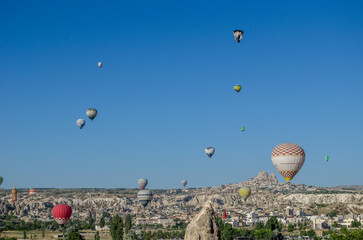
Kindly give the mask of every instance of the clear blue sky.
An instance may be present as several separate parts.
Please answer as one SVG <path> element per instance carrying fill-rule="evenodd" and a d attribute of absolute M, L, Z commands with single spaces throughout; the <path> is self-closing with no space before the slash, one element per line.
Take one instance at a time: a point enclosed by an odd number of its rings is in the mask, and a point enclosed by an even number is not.
<path fill-rule="evenodd" d="M 227 4 L 220 1 L 112 1 L 4 1 L 0 9 L 0 110 L 0 175 L 4 177 L 3 187 L 137 187 L 137 178 L 148 177 L 150 188 L 173 188 L 181 186 L 180 181 L 185 178 L 189 181 L 188 187 L 214 186 L 243 181 L 263 170 L 277 174 L 280 181 L 284 180 L 272 166 L 270 155 L 273 148 L 282 142 L 294 142 L 303 147 L 306 153 L 306 163 L 292 182 L 319 186 L 363 184 L 363 47 L 363 2 L 356 1 L 231 1 Z M 74 122 L 79 118 L 86 118 L 85 112 L 88 107 L 98 108 L 99 114 L 92 124 L 89 119 L 81 132 Z M 245 30 L 244 38 L 238 46 L 233 37 L 233 29 Z M 214 146 L 217 150 L 210 161 L 203 151 L 206 146 Z M 242 91 L 237 95 L 233 89 L 233 84 L 242 84 Z M 105 64 L 101 70 L 96 65 L 100 60 Z M 326 154 L 330 154 L 330 163 L 323 161 Z M 242 125 L 247 129 L 244 133 L 239 132 Z"/>

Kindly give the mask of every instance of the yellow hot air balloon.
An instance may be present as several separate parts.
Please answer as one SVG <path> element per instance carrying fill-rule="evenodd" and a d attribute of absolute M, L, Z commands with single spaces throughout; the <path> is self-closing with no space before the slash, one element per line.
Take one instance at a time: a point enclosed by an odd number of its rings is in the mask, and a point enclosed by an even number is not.
<path fill-rule="evenodd" d="M 241 85 L 239 84 L 238 84 L 234 86 L 234 90 L 238 93 L 239 93 L 241 89 Z"/>
<path fill-rule="evenodd" d="M 284 143 L 280 144 L 273 149 L 271 156 L 272 163 L 279 172 L 286 180 L 288 182 L 297 174 L 303 165 L 305 160 L 305 153 L 303 149 L 299 145 L 292 143 Z"/>
<path fill-rule="evenodd" d="M 248 187 L 241 187 L 238 192 L 242 199 L 244 199 L 244 201 L 246 201 L 248 197 L 249 197 L 251 193 L 251 189 Z"/>

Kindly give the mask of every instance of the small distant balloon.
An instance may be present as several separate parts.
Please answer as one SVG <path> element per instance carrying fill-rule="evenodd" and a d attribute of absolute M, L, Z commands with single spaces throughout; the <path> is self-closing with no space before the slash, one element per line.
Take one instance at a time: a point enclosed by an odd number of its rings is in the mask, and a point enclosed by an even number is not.
<path fill-rule="evenodd" d="M 76 123 L 81 130 L 84 126 L 86 122 L 84 119 L 78 119 L 76 122 Z"/>
<path fill-rule="evenodd" d="M 103 64 L 102 62 L 98 62 L 98 67 L 101 68 Z"/>
<path fill-rule="evenodd" d="M 327 155 L 327 157 L 326 155 L 324 159 L 326 160 L 327 163 L 329 160 L 329 155 Z"/>
<path fill-rule="evenodd" d="M 31 196 L 35 195 L 35 188 L 30 188 L 29 191 L 29 195 Z"/>
<path fill-rule="evenodd" d="M 188 183 L 187 180 L 182 180 L 181 183 L 184 188 L 187 184 Z"/>
<path fill-rule="evenodd" d="M 141 204 L 145 207 L 148 205 L 152 198 L 152 192 L 149 190 L 140 190 L 137 194 L 137 198 Z"/>
<path fill-rule="evenodd" d="M 138 184 L 143 191 L 144 189 L 147 185 L 148 184 L 148 180 L 146 178 L 142 178 L 138 180 Z"/>
<path fill-rule="evenodd" d="M 89 108 L 86 112 L 86 114 L 90 120 L 92 120 L 96 117 L 98 112 L 97 111 L 95 108 Z"/>
<path fill-rule="evenodd" d="M 238 93 L 239 93 L 241 89 L 241 85 L 239 84 L 238 84 L 234 86 L 234 90 Z"/>
<path fill-rule="evenodd" d="M 233 35 L 234 33 L 234 37 L 237 42 L 238 44 L 242 38 L 244 32 L 241 30 L 234 30 Z"/>
<path fill-rule="evenodd" d="M 244 132 L 245 130 L 244 126 L 242 126 L 241 131 Z"/>
<path fill-rule="evenodd" d="M 216 148 L 212 147 L 208 146 L 210 147 L 205 148 L 205 152 L 210 159 L 213 155 L 215 151 L 215 149 Z"/>
<path fill-rule="evenodd" d="M 3 177 L 0 176 L 0 186 L 3 182 Z"/>
<path fill-rule="evenodd" d="M 238 191 L 239 194 L 244 201 L 246 201 L 250 195 L 251 193 L 251 189 L 248 187 L 241 187 Z"/>

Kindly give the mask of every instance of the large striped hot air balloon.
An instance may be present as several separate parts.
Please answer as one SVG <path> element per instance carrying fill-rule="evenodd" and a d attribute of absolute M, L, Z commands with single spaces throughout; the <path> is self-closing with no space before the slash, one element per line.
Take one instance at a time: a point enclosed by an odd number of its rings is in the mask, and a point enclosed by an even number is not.
<path fill-rule="evenodd" d="M 251 189 L 248 187 L 241 187 L 238 192 L 242 199 L 245 201 L 247 200 L 251 193 Z"/>
<path fill-rule="evenodd" d="M 12 201 L 15 202 L 17 201 L 17 190 L 15 186 L 14 186 L 12 190 Z"/>
<path fill-rule="evenodd" d="M 31 196 L 35 195 L 35 188 L 30 188 L 29 191 L 29 195 Z"/>
<path fill-rule="evenodd" d="M 52 214 L 54 218 L 58 224 L 63 225 L 69 220 L 72 214 L 72 210 L 71 207 L 66 204 L 59 204 L 52 208 Z"/>
<path fill-rule="evenodd" d="M 145 207 L 146 207 L 151 200 L 152 198 L 152 192 L 149 190 L 140 190 L 137 195 L 137 198 L 141 204 Z"/>
<path fill-rule="evenodd" d="M 141 178 L 138 180 L 138 184 L 143 191 L 144 189 L 147 185 L 148 184 L 148 180 L 145 178 Z"/>
<path fill-rule="evenodd" d="M 275 147 L 272 152 L 271 157 L 272 162 L 275 167 L 278 171 L 286 180 L 288 182 L 297 174 L 303 165 L 305 160 L 305 153 L 303 149 L 299 145 L 292 143 L 282 143 Z"/>

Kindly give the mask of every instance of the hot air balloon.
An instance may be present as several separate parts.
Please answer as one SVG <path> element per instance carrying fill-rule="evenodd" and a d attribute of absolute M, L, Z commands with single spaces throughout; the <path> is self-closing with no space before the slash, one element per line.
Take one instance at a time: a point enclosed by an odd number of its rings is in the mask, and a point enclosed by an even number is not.
<path fill-rule="evenodd" d="M 72 210 L 71 207 L 66 204 L 59 204 L 54 207 L 53 206 L 52 213 L 54 218 L 58 224 L 63 225 L 69 220 L 72 214 Z"/>
<path fill-rule="evenodd" d="M 146 207 L 151 200 L 152 198 L 152 192 L 149 190 L 140 190 L 137 195 L 137 198 L 141 204 L 145 207 Z"/>
<path fill-rule="evenodd" d="M 30 188 L 29 191 L 29 195 L 31 196 L 35 195 L 35 189 L 34 188 Z"/>
<path fill-rule="evenodd" d="M 327 157 L 326 155 L 324 159 L 326 160 L 327 163 L 329 160 L 329 155 L 327 155 Z"/>
<path fill-rule="evenodd" d="M 90 108 L 86 111 L 86 115 L 90 118 L 88 119 L 93 120 L 97 115 L 97 110 L 94 108 Z"/>
<path fill-rule="evenodd" d="M 238 192 L 242 199 L 245 201 L 247 200 L 251 193 L 251 189 L 248 187 L 241 187 Z"/>
<path fill-rule="evenodd" d="M 187 180 L 182 180 L 181 183 L 184 188 L 187 184 Z"/>
<path fill-rule="evenodd" d="M 3 177 L 0 176 L 0 186 L 3 182 Z"/>
<path fill-rule="evenodd" d="M 234 86 L 234 90 L 238 93 L 239 93 L 241 89 L 241 85 L 239 84 L 238 84 Z"/>
<path fill-rule="evenodd" d="M 223 218 L 225 221 L 226 219 L 226 209 L 224 209 Z"/>
<path fill-rule="evenodd" d="M 235 39 L 237 42 L 238 44 L 242 38 L 244 32 L 241 30 L 234 30 L 233 34 Z"/>
<path fill-rule="evenodd" d="M 205 147 L 205 152 L 210 159 L 213 155 L 215 151 L 215 148 L 213 147 L 207 147 L 206 149 Z"/>
<path fill-rule="evenodd" d="M 273 164 L 278 171 L 286 180 L 288 182 L 297 174 L 303 165 L 305 160 L 305 153 L 303 149 L 299 145 L 292 143 L 284 143 L 280 144 L 274 148 L 271 155 L 271 159 Z"/>
<path fill-rule="evenodd" d="M 78 119 L 76 122 L 76 123 L 79 127 L 81 130 L 83 128 L 86 122 L 84 119 Z"/>
<path fill-rule="evenodd" d="M 12 190 L 12 201 L 15 202 L 17 201 L 17 190 L 15 186 L 14 186 Z"/>
<path fill-rule="evenodd" d="M 102 62 L 98 62 L 98 67 L 101 68 L 103 64 Z"/>
<path fill-rule="evenodd" d="M 143 191 L 144 189 L 147 185 L 148 184 L 148 180 L 146 178 L 142 178 L 138 180 L 138 184 Z"/>
<path fill-rule="evenodd" d="M 242 126 L 241 131 L 244 132 L 245 130 L 244 126 Z"/>

